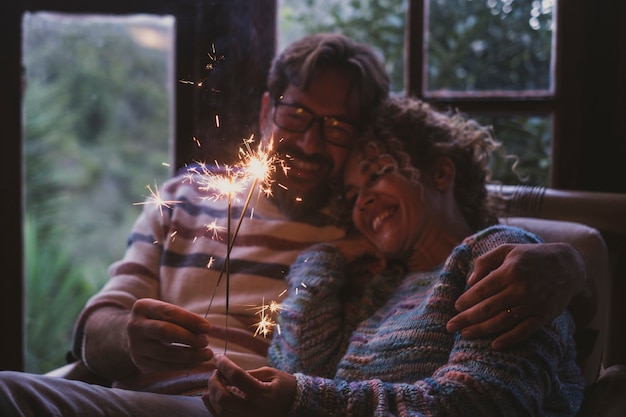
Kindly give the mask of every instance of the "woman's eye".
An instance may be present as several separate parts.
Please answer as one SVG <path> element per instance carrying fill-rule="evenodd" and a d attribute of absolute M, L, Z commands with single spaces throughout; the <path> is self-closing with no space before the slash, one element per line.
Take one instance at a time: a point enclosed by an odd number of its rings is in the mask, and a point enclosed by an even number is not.
<path fill-rule="evenodd" d="M 392 173 L 395 169 L 395 166 L 391 164 L 386 164 L 386 165 L 379 167 L 377 170 L 370 173 L 369 180 L 371 182 L 373 182 L 377 180 L 382 176 L 386 174 Z"/>

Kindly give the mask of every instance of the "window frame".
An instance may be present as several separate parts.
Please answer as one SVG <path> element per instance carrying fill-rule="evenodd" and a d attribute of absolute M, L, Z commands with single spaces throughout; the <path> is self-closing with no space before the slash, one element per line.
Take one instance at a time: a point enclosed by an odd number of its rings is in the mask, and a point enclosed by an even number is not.
<path fill-rule="evenodd" d="M 501 94 L 490 97 L 486 93 L 472 97 L 427 95 L 424 91 L 424 75 L 423 54 L 426 0 L 409 0 L 407 16 L 405 92 L 419 97 L 443 108 L 456 108 L 463 112 L 493 116 L 519 115 L 530 116 L 548 116 L 552 118 L 552 159 L 549 182 L 553 188 L 607 191 L 620 191 L 606 182 L 607 175 L 617 175 L 618 171 L 603 164 L 602 146 L 615 151 L 616 165 L 626 160 L 626 146 L 615 140 L 626 136 L 625 121 L 616 119 L 615 109 L 625 109 L 626 101 L 624 97 L 626 83 L 624 53 L 626 47 L 624 29 L 619 30 L 618 23 L 626 17 L 626 8 L 616 0 L 609 0 L 600 7 L 578 1 L 560 0 L 555 8 L 557 28 L 555 43 L 554 94 L 540 94 L 530 93 L 524 97 Z M 594 103 L 613 103 L 603 112 L 594 107 Z M 600 84 L 605 88 L 589 89 L 590 81 Z M 616 70 L 611 74 L 603 73 L 602 67 Z M 592 136 L 597 136 L 598 141 L 588 140 Z M 593 47 L 605 43 L 605 48 Z M 594 120 L 604 120 L 604 124 L 599 124 Z M 621 184 L 622 192 L 626 187 Z"/>

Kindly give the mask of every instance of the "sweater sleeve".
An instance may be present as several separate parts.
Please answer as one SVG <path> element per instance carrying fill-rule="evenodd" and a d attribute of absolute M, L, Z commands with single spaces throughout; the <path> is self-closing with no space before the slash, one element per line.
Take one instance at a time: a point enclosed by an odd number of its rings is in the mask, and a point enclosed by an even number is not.
<path fill-rule="evenodd" d="M 526 341 L 506 351 L 494 351 L 491 347 L 492 338 L 465 340 L 455 333 L 447 362 L 440 365 L 432 374 L 407 383 L 386 382 L 383 377 L 352 381 L 300 374 L 296 374 L 298 390 L 289 416 L 385 416 L 389 415 L 408 416 L 529 416 L 533 415 L 574 416 L 580 405 L 584 384 L 580 370 L 576 364 L 573 337 L 574 324 L 569 313 L 565 312 Z M 435 285 L 431 298 L 433 311 L 438 311 L 436 306 L 451 293 L 464 288 L 468 270 L 475 258 L 491 248 L 504 243 L 538 243 L 538 238 L 519 229 L 496 226 L 470 237 L 457 247 L 444 266 L 439 285 Z M 434 339 L 432 349 L 441 348 Z M 420 315 L 412 318 L 419 325 Z M 445 327 L 446 316 L 440 322 Z M 402 359 L 396 362 L 402 368 Z"/>
<path fill-rule="evenodd" d="M 303 252 L 292 266 L 287 278 L 288 294 L 282 304 L 280 314 L 277 320 L 279 331 L 275 332 L 268 353 L 268 360 L 270 365 L 288 372 L 304 372 L 309 374 L 330 376 L 334 374 L 336 365 L 341 355 L 344 310 L 339 294 L 345 282 L 345 257 L 331 245 L 318 244 Z"/>

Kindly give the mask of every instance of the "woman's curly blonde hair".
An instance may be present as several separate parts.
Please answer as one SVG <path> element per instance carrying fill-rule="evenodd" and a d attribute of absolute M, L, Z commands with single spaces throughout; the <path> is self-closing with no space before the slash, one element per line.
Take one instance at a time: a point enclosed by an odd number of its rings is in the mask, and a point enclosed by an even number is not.
<path fill-rule="evenodd" d="M 377 149 L 378 155 L 389 154 L 397 163 L 398 169 L 413 181 L 419 181 L 420 172 L 428 172 L 439 157 L 446 157 L 453 161 L 456 171 L 454 186 L 454 195 L 458 205 L 471 229 L 477 231 L 491 225 L 498 223 L 497 217 L 489 205 L 486 186 L 491 174 L 489 166 L 491 153 L 502 146 L 493 136 L 490 128 L 482 126 L 474 120 L 455 112 L 444 113 L 436 110 L 427 103 L 415 98 L 405 97 L 391 97 L 382 106 L 374 122 L 366 131 L 355 148 L 363 154 L 370 154 L 372 149 Z"/>

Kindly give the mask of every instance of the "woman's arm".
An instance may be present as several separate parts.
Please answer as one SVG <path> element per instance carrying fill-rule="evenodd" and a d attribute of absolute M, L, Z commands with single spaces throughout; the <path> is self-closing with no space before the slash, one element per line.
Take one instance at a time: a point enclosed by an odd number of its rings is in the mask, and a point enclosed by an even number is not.
<path fill-rule="evenodd" d="M 332 375 L 341 353 L 341 347 L 343 339 L 344 311 L 340 296 L 341 290 L 345 283 L 345 258 L 337 249 L 330 245 L 319 244 L 303 252 L 291 267 L 287 278 L 288 294 L 281 306 L 281 310 L 277 320 L 279 331 L 275 332 L 268 353 L 268 361 L 271 365 L 288 372 L 303 372 L 315 374 Z"/>

